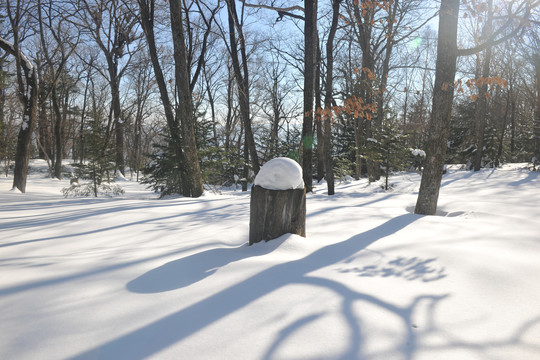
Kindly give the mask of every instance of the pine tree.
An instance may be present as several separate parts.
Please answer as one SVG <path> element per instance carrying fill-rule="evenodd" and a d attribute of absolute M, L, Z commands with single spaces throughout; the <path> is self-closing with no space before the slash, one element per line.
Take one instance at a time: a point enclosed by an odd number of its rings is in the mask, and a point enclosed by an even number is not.
<path fill-rule="evenodd" d="M 113 196 L 123 194 L 124 190 L 118 185 L 112 184 L 114 180 L 111 176 L 115 171 L 116 166 L 115 161 L 115 153 L 107 144 L 105 135 L 105 125 L 99 116 L 94 116 L 88 123 L 87 133 L 85 136 L 88 142 L 86 145 L 86 162 L 78 164 L 74 164 L 76 181 L 69 187 L 61 189 L 65 197 L 76 196 L 91 196 L 98 197 L 98 195 Z M 79 180 L 87 180 L 80 185 Z"/>

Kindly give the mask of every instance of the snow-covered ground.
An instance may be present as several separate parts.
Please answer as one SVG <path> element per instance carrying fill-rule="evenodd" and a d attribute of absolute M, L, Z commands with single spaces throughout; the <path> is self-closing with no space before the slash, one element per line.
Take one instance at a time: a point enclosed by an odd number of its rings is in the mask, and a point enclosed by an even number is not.
<path fill-rule="evenodd" d="M 377 184 L 368 185 L 365 180 L 341 183 L 332 198 L 325 195 L 325 185 L 319 185 L 307 200 L 307 238 L 290 235 L 248 247 L 249 194 L 232 191 L 206 195 L 199 199 L 171 198 L 160 200 L 135 182 L 121 182 L 126 192 L 121 198 L 63 198 L 59 190 L 70 182 L 47 179 L 43 173 L 33 172 L 29 178 L 26 195 L 10 191 L 12 178 L 0 178 L 0 359 L 382 359 L 497 359 L 540 360 L 540 178 L 519 165 L 473 172 L 453 169 L 443 178 L 438 217 L 412 215 L 419 184 L 419 175 L 406 173 L 392 177 L 393 191 L 383 192 Z M 33 168 L 43 168 L 43 163 L 32 161 Z"/>

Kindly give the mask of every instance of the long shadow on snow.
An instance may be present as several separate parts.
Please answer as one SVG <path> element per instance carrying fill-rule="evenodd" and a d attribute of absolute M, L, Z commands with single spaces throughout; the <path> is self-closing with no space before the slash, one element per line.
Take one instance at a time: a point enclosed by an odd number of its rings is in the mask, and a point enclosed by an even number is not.
<path fill-rule="evenodd" d="M 390 220 L 375 228 L 352 237 L 340 243 L 332 244 L 318 250 L 304 258 L 276 265 L 201 301 L 162 318 L 137 330 L 103 344 L 78 355 L 73 359 L 114 359 L 119 358 L 142 359 L 152 355 L 194 334 L 217 321 L 286 285 L 297 283 L 311 283 L 340 292 L 351 292 L 343 285 L 330 280 L 310 277 L 306 274 L 336 263 L 365 248 L 371 244 L 404 228 L 420 217 L 412 214 L 405 214 Z M 164 273 L 181 265 L 175 264 L 168 269 L 162 269 L 132 282 L 126 286 L 141 292 L 161 291 L 181 286 L 185 286 L 186 282 L 163 284 L 154 289 L 149 284 L 149 280 L 156 275 L 172 275 Z M 349 348 L 343 356 L 345 358 L 356 357 L 361 349 L 361 342 L 359 326 L 351 312 L 349 303 L 343 310 L 353 334 L 349 342 Z M 394 308 L 389 304 L 368 295 L 354 295 L 376 303 L 403 317 L 402 309 Z M 410 331 L 407 337 L 408 349 L 404 352 L 411 354 L 415 351 L 414 334 Z M 205 252 L 198 260 L 203 262 L 215 260 L 216 253 Z M 193 263 L 193 256 L 188 262 Z M 197 279 L 192 277 L 191 282 Z M 270 349 L 270 355 L 274 351 Z"/>
<path fill-rule="evenodd" d="M 385 194 L 385 195 L 366 202 L 359 203 L 351 205 L 337 205 L 333 207 L 326 207 L 323 209 L 316 211 L 311 211 L 307 214 L 307 218 L 315 217 L 322 214 L 326 215 L 335 210 L 339 210 L 345 208 L 355 208 L 362 207 L 374 204 L 388 199 L 397 196 L 401 194 Z M 355 197 L 364 199 L 365 198 L 373 197 L 373 194 L 363 194 L 354 196 Z M 336 201 L 340 196 L 332 197 L 331 201 Z M 317 199 L 317 200 L 328 201 L 327 198 Z M 348 196 L 348 194 L 341 196 L 343 197 Z"/>
<path fill-rule="evenodd" d="M 441 188 L 445 187 L 454 182 L 460 181 L 472 177 L 475 173 L 471 170 L 461 170 L 458 172 L 452 172 L 452 175 L 456 178 L 445 181 L 444 180 L 441 184 Z M 448 174 L 443 175 L 443 179 L 447 177 L 450 174 L 446 173 Z M 461 174 L 466 173 L 463 175 L 458 177 L 456 173 Z"/>
<path fill-rule="evenodd" d="M 186 200 L 175 202 L 156 203 L 157 200 L 149 202 L 140 202 L 127 204 L 117 205 L 118 202 L 133 202 L 129 200 L 117 199 L 83 199 L 86 201 L 76 200 L 64 200 L 61 205 L 63 208 L 74 206 L 80 207 L 74 210 L 66 209 L 52 212 L 51 207 L 55 208 L 57 203 L 38 203 L 34 205 L 29 205 L 26 202 L 21 205 L 8 205 L 4 207 L 0 213 L 4 211 L 25 213 L 29 210 L 39 210 L 43 212 L 35 215 L 24 215 L 15 217 L 2 223 L 1 226 L 4 229 L 26 229 L 51 224 L 70 223 L 81 219 L 108 214 L 118 216 L 114 214 L 129 211 L 136 211 L 154 208 L 179 207 L 192 204 L 207 203 L 213 201 L 212 199 L 208 200 L 190 201 Z M 83 207 L 89 205 L 103 205 L 103 207 L 98 207 L 94 206 L 90 208 Z"/>
<path fill-rule="evenodd" d="M 231 263 L 250 257 L 265 255 L 273 251 L 283 242 L 284 238 L 280 238 L 267 243 L 263 246 L 256 246 L 250 247 L 246 244 L 236 248 L 216 248 L 193 254 L 177 260 L 172 261 L 150 271 L 131 281 L 127 285 L 127 289 L 135 293 L 156 293 L 174 290 L 185 287 L 204 279 L 216 272 L 219 268 Z"/>
<path fill-rule="evenodd" d="M 5 288 L 0 288 L 0 296 L 10 295 L 26 291 L 63 283 L 75 280 L 78 281 L 95 275 L 102 274 L 130 267 L 139 264 L 163 258 L 163 257 L 173 255 L 179 255 L 189 251 L 194 251 L 204 246 L 200 245 L 192 248 L 185 249 L 185 248 L 165 254 L 161 254 L 135 260 L 110 265 L 72 274 L 49 279 L 36 281 L 13 286 Z M 14 260 L 20 260 L 18 258 L 10 259 L 9 258 L 0 260 L 0 266 L 2 266 L 2 262 Z M 217 246 L 223 244 L 214 244 Z"/>
<path fill-rule="evenodd" d="M 107 231 L 129 227 L 139 225 L 189 216 L 197 215 L 198 221 L 202 223 L 201 216 L 202 213 L 214 214 L 216 210 L 220 210 L 234 206 L 229 204 L 223 206 L 211 209 L 202 209 L 186 212 L 181 212 L 167 216 L 146 219 L 142 220 L 119 224 L 112 226 L 75 233 L 69 233 L 57 236 L 48 237 L 28 240 L 24 240 L 15 242 L 0 244 L 0 248 L 45 241 L 57 239 L 84 236 Z M 135 210 L 157 208 L 164 206 L 162 205 L 151 205 L 153 206 L 136 207 L 120 207 L 103 210 L 90 210 L 86 216 L 84 210 L 73 216 L 75 219 L 86 218 L 98 215 L 103 215 L 107 213 L 119 213 L 116 215 L 120 218 L 129 218 L 129 214 L 122 214 L 123 212 Z M 59 223 L 52 215 L 50 220 L 45 221 L 40 225 L 44 225 L 50 222 Z M 224 212 L 230 215 L 222 216 L 223 217 L 229 217 L 234 216 L 234 212 Z M 173 205 L 164 205 L 168 207 Z M 24 223 L 22 220 L 20 224 Z M 177 204 L 176 206 L 182 206 Z"/>
<path fill-rule="evenodd" d="M 509 183 L 510 186 L 517 187 L 533 181 L 537 179 L 539 174 L 540 174 L 539 172 L 529 171 L 526 177 L 520 180 Z"/>

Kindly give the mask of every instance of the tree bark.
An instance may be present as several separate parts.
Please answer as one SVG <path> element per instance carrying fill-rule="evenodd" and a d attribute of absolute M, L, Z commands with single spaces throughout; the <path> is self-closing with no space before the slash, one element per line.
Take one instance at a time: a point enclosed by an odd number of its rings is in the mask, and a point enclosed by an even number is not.
<path fill-rule="evenodd" d="M 177 118 L 181 121 L 182 141 L 183 141 L 185 177 L 183 180 L 183 195 L 187 197 L 199 197 L 203 192 L 203 187 L 194 129 L 195 130 L 191 88 L 190 90 L 190 83 L 189 70 L 187 66 L 187 57 L 184 34 L 181 5 L 179 0 L 170 0 L 171 29 L 173 34 L 176 85 L 178 93 L 179 104 L 177 108 Z"/>
<path fill-rule="evenodd" d="M 459 10 L 459 0 L 442 0 L 441 4 L 439 24 L 435 82 L 432 104 L 432 114 L 426 150 L 426 159 L 415 210 L 415 214 L 435 215 L 446 154 L 454 92 L 454 80 L 456 71 L 457 53 L 457 30 Z"/>
<path fill-rule="evenodd" d="M 56 88 L 56 84 L 53 84 L 52 92 L 51 92 L 53 107 L 55 118 L 54 132 L 55 136 L 55 154 L 54 173 L 54 177 L 60 180 L 62 179 L 62 171 L 63 147 L 63 143 L 62 130 L 63 124 L 61 111 L 58 102 L 58 96 Z"/>
<path fill-rule="evenodd" d="M 360 46 L 362 50 L 362 60 L 359 93 L 363 101 L 363 110 L 364 116 L 358 121 L 364 128 L 366 137 L 370 139 L 373 135 L 373 129 L 372 120 L 374 119 L 372 107 L 374 99 L 373 88 L 375 69 L 375 57 L 374 50 L 371 45 L 372 32 L 373 32 L 375 9 L 368 6 L 364 9 L 359 3 L 355 3 L 353 10 L 356 27 L 356 32 Z M 377 181 L 380 177 L 379 165 L 372 159 L 368 158 L 366 160 L 368 178 L 370 182 Z M 361 164 L 361 150 L 360 143 L 362 143 L 360 128 L 356 135 L 357 139 L 357 175 L 360 176 Z"/>
<path fill-rule="evenodd" d="M 269 160 L 277 156 L 278 146 L 278 139 L 279 123 L 281 119 L 281 103 L 282 99 L 280 99 L 279 94 L 279 77 L 278 70 L 274 69 L 272 77 L 272 90 L 271 94 L 272 98 L 272 121 L 270 137 L 269 152 Z"/>
<path fill-rule="evenodd" d="M 170 144 L 179 162 L 178 166 L 182 166 L 183 153 L 179 126 L 174 114 L 162 68 L 160 64 L 155 41 L 154 26 L 154 18 L 155 0 L 138 0 L 140 12 L 141 24 L 147 41 L 150 57 L 163 106 L 170 137 Z"/>
<path fill-rule="evenodd" d="M 324 149 L 325 171 L 325 176 L 327 183 L 328 196 L 335 195 L 333 150 L 332 143 L 332 128 L 331 130 L 332 114 L 333 84 L 334 47 L 334 41 L 339 19 L 341 0 L 332 0 L 332 21 L 326 45 L 327 63 L 327 70 L 325 86 L 325 94 L 324 105 L 325 109 L 323 118 L 324 124 Z"/>
<path fill-rule="evenodd" d="M 507 94 L 507 97 L 505 107 L 504 115 L 502 116 L 501 133 L 499 140 L 497 153 L 495 161 L 495 167 L 499 167 L 500 163 L 500 160 L 502 156 L 503 150 L 504 139 L 506 132 L 507 123 L 510 104 L 511 93 L 510 89 Z"/>
<path fill-rule="evenodd" d="M 6 138 L 4 129 L 6 125 L 5 124 L 5 114 L 4 109 L 6 97 L 5 88 L 4 86 L 0 86 L 0 161 L 4 161 L 7 156 L 6 151 L 6 142 L 7 138 Z M 0 76 L 3 76 L 4 72 L 3 61 L 0 61 Z"/>
<path fill-rule="evenodd" d="M 230 42 L 231 58 L 234 72 L 238 87 L 238 92 L 240 111 L 240 115 L 244 125 L 245 141 L 245 145 L 251 159 L 251 165 L 254 173 L 257 174 L 261 170 L 251 125 L 249 91 L 249 79 L 248 62 L 244 35 L 241 29 L 241 25 L 239 21 L 234 0 L 227 0 Z M 238 48 L 236 40 L 236 30 L 238 30 L 238 39 L 240 43 L 240 52 L 242 60 L 242 70 L 240 66 L 240 60 L 238 54 Z M 247 172 L 243 175 L 247 180 Z M 246 167 L 248 162 L 246 162 Z"/>
<path fill-rule="evenodd" d="M 88 91 L 91 74 L 91 69 L 92 65 L 90 63 L 90 67 L 88 69 L 88 73 L 86 78 L 84 91 L 83 96 L 83 101 L 80 120 L 80 132 L 79 137 L 80 145 L 79 164 L 83 164 L 86 156 L 85 141 L 85 123 L 87 108 L 88 95 Z"/>
<path fill-rule="evenodd" d="M 537 163 L 540 163 L 540 53 L 537 52 L 534 56 L 534 63 L 536 75 L 536 106 L 534 126 L 534 131 L 535 143 L 534 154 Z"/>
<path fill-rule="evenodd" d="M 109 65 L 109 70 L 111 78 L 110 82 L 112 102 L 112 108 L 115 126 L 115 140 L 116 144 L 115 149 L 115 161 L 117 170 L 125 177 L 125 165 L 124 154 L 125 150 L 124 141 L 124 119 L 122 118 L 120 100 L 120 90 L 119 85 L 120 79 L 115 68 L 111 67 L 117 65 Z"/>
<path fill-rule="evenodd" d="M 317 141 L 317 172 L 316 170 L 317 178 L 317 182 L 320 182 L 324 177 L 325 172 L 324 153 L 323 126 L 322 105 L 321 82 L 321 51 L 318 37 L 317 35 L 316 52 L 317 56 L 317 60 L 315 76 L 315 86 L 314 90 L 315 98 L 315 112 L 314 116 L 316 129 Z"/>
<path fill-rule="evenodd" d="M 303 171 L 303 178 L 307 191 L 311 193 L 313 178 L 312 170 L 313 148 L 313 141 L 314 95 L 316 60 L 317 6 L 317 0 L 305 0 L 304 43 L 304 78 L 303 101 L 304 105 L 303 112 L 302 141 L 302 159 L 301 163 Z"/>
<path fill-rule="evenodd" d="M 0 37 L 0 47 L 7 53 L 13 55 L 16 59 L 17 77 L 20 99 L 24 106 L 23 115 L 23 120 L 18 134 L 15 161 L 13 187 L 18 189 L 25 194 L 26 187 L 28 168 L 31 150 L 31 146 L 32 134 L 37 114 L 38 87 L 37 76 L 35 68 L 18 47 L 18 37 L 15 35 L 15 44 L 12 44 Z"/>
<path fill-rule="evenodd" d="M 484 136 L 486 123 L 487 107 L 487 95 L 488 87 L 486 82 L 482 81 L 482 85 L 477 87 L 478 91 L 478 96 L 476 104 L 475 116 L 476 120 L 475 134 L 476 140 L 476 151 L 473 166 L 475 171 L 480 171 L 482 164 L 484 141 Z M 489 0 L 488 9 L 487 21 L 483 30 L 482 38 L 490 37 L 492 31 L 491 29 L 492 25 L 493 9 L 493 0 Z M 485 55 L 482 66 L 482 79 L 484 80 L 489 77 L 492 49 L 489 45 L 485 51 Z"/>
<path fill-rule="evenodd" d="M 382 125 L 384 120 L 384 95 L 386 91 L 390 66 L 390 61 L 393 48 L 395 43 L 394 34 L 394 20 L 396 17 L 397 9 L 399 5 L 399 0 L 394 0 L 392 5 L 388 12 L 388 27 L 386 35 L 387 35 L 387 40 L 385 54 L 383 61 L 382 71 L 379 88 L 379 91 L 377 95 L 377 125 L 378 129 L 382 129 Z"/>

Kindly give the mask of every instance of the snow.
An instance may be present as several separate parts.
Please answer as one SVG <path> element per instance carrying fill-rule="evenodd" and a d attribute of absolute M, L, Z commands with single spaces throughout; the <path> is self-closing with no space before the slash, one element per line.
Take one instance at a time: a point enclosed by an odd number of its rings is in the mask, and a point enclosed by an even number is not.
<path fill-rule="evenodd" d="M 25 69 L 26 70 L 31 72 L 34 68 L 33 64 L 32 63 L 25 55 L 25 54 L 20 51 L 19 52 L 20 57 L 23 62 Z M 11 54 L 15 56 L 16 50 L 14 44 L 2 38 L 0 38 L 0 42 L 1 42 L 6 46 L 9 48 Z"/>
<path fill-rule="evenodd" d="M 22 130 L 26 130 L 28 128 L 30 119 L 28 115 L 26 115 L 25 114 L 24 119 L 21 125 L 22 129 Z"/>
<path fill-rule="evenodd" d="M 425 159 L 426 155 L 425 151 L 419 149 L 412 149 L 411 147 L 410 151 L 413 156 L 417 156 L 424 157 Z"/>
<path fill-rule="evenodd" d="M 279 157 L 269 161 L 263 165 L 255 179 L 254 184 L 270 190 L 304 189 L 304 184 L 302 174 L 302 169 L 298 163 L 290 158 L 283 157 Z"/>
<path fill-rule="evenodd" d="M 52 181 L 39 171 L 46 163 L 32 161 L 26 194 L 9 192 L 13 178 L 0 178 L 0 333 L 0 359 L 370 359 L 461 359 L 510 359 L 531 360 L 540 358 L 540 289 L 539 174 L 525 169 L 526 163 L 473 172 L 450 166 L 442 181 L 438 216 L 420 216 L 412 214 L 421 177 L 416 173 L 402 173 L 392 176 L 393 192 L 382 192 L 379 183 L 368 184 L 366 180 L 344 182 L 336 186 L 336 196 L 328 197 L 323 183 L 307 196 L 307 239 L 289 234 L 268 242 L 248 246 L 249 194 L 223 190 L 221 195 L 210 194 L 198 199 L 172 197 L 162 200 L 139 184 L 128 180 L 121 184 L 127 192 L 119 198 L 63 198 L 60 189 L 69 185 L 69 180 Z"/>

